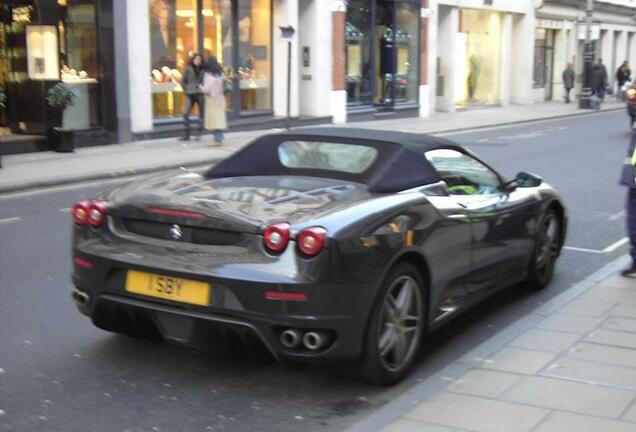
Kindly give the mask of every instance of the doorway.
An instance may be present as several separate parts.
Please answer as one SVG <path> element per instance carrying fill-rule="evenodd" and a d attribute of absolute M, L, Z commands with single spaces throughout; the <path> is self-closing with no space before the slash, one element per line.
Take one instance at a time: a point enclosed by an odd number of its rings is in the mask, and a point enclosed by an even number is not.
<path fill-rule="evenodd" d="M 348 4 L 346 34 L 346 67 L 347 99 L 349 108 L 361 105 L 373 105 L 380 108 L 393 108 L 396 104 L 417 103 L 419 80 L 419 47 L 420 33 L 419 2 L 415 0 L 375 0 L 371 2 L 358 0 L 353 0 Z"/>

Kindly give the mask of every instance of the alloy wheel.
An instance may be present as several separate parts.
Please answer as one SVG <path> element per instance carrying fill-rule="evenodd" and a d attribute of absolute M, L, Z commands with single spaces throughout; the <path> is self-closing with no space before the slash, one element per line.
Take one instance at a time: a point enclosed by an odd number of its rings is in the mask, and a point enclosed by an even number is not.
<path fill-rule="evenodd" d="M 411 276 L 403 275 L 394 280 L 383 301 L 378 330 L 378 351 L 382 365 L 388 370 L 397 371 L 407 365 L 415 354 L 421 334 L 423 311 L 421 294 L 421 290 L 416 281 Z"/>
<path fill-rule="evenodd" d="M 538 274 L 542 280 L 549 278 L 553 270 L 555 260 L 558 254 L 559 246 L 559 224 L 554 215 L 550 213 L 543 221 L 539 238 L 539 246 L 538 253 L 536 257 L 536 267 Z"/>

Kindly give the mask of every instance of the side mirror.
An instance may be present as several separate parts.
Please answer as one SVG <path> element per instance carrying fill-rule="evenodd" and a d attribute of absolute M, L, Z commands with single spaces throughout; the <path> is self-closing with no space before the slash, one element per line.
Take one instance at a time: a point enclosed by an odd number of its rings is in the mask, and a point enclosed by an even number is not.
<path fill-rule="evenodd" d="M 541 185 L 543 180 L 540 176 L 531 173 L 525 172 L 519 172 L 516 176 L 514 180 L 510 181 L 507 185 L 508 185 L 510 189 L 520 188 L 524 188 L 537 187 Z"/>

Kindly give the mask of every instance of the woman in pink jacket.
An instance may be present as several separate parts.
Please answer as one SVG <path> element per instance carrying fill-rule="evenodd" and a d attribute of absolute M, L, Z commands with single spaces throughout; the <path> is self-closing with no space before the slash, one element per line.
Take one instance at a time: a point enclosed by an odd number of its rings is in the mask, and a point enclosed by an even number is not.
<path fill-rule="evenodd" d="M 225 88 L 225 80 L 223 70 L 216 57 L 212 56 L 206 64 L 204 69 L 202 89 L 205 98 L 204 121 L 204 125 L 207 130 L 213 131 L 214 137 L 214 142 L 210 145 L 217 146 L 221 145 L 224 137 L 223 130 L 227 128 L 224 88 Z"/>

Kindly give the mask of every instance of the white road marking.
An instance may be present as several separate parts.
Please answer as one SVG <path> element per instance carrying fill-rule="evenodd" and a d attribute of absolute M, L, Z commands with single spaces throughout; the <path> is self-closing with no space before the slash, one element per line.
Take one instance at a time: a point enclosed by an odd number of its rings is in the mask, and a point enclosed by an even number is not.
<path fill-rule="evenodd" d="M 629 238 L 628 237 L 624 237 L 624 238 L 603 249 L 603 253 L 609 253 L 628 243 L 629 242 Z"/>
<path fill-rule="evenodd" d="M 65 213 L 70 213 L 71 209 L 72 208 L 62 208 L 64 209 L 59 209 L 60 212 Z"/>
<path fill-rule="evenodd" d="M 18 217 L 10 217 L 12 218 L 0 219 L 0 224 L 7 224 L 11 223 L 20 222 L 22 218 Z"/>
<path fill-rule="evenodd" d="M 573 247 L 569 246 L 564 246 L 563 249 L 581 252 L 591 253 L 598 254 L 604 253 L 602 251 L 584 248 Z"/>
<path fill-rule="evenodd" d="M 625 213 L 626 213 L 625 210 L 621 210 L 621 211 L 617 213 L 610 216 L 609 219 L 611 221 L 615 221 L 620 219 L 624 217 Z"/>
<path fill-rule="evenodd" d="M 610 253 L 629 242 L 629 237 L 624 237 L 616 242 L 601 250 L 590 249 L 586 248 L 581 248 L 569 246 L 564 246 L 563 249 L 580 252 L 590 253 L 597 254 L 601 254 Z"/>

